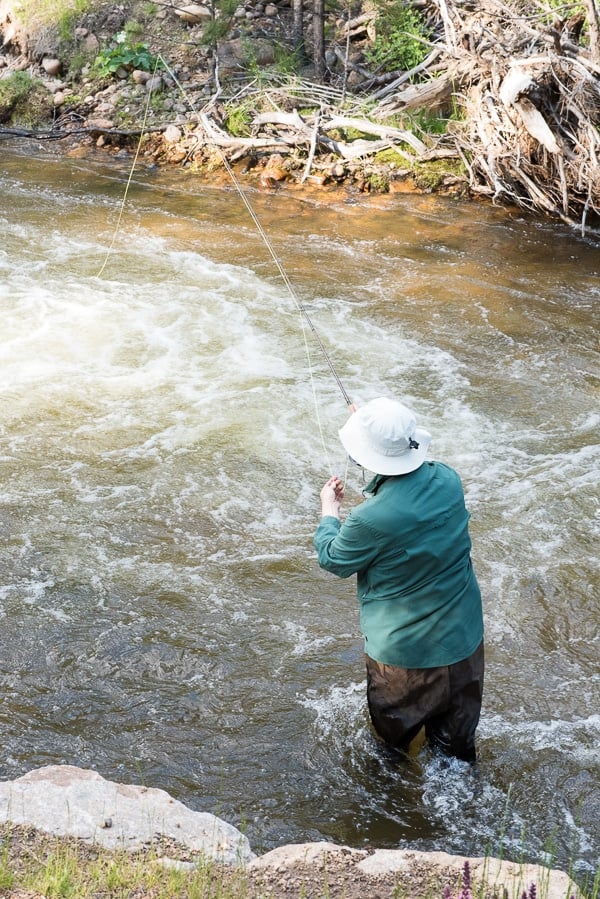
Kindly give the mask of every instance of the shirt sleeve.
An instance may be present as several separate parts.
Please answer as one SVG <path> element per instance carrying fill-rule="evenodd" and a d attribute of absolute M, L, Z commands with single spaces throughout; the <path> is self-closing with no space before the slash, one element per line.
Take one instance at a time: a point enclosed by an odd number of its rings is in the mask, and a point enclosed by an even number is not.
<path fill-rule="evenodd" d="M 350 514 L 343 524 L 333 516 L 323 516 L 313 537 L 320 567 L 342 578 L 346 578 L 368 567 L 379 552 L 377 536 L 361 520 Z"/>

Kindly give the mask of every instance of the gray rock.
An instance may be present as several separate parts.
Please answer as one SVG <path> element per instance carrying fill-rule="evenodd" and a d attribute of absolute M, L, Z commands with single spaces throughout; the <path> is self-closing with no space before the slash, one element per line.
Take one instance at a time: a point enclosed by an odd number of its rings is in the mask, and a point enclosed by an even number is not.
<path fill-rule="evenodd" d="M 71 836 L 112 849 L 138 849 L 161 837 L 169 837 L 192 852 L 230 865 L 241 865 L 254 858 L 247 839 L 239 830 L 211 814 L 192 811 L 163 790 L 135 785 L 118 784 L 104 779 L 96 772 L 66 765 L 56 765 L 34 770 L 14 781 L 0 782 L 0 821 L 32 826 L 44 832 L 60 836 Z"/>
<path fill-rule="evenodd" d="M 59 74 L 61 70 L 62 66 L 61 61 L 55 58 L 44 58 L 42 61 L 42 66 L 44 70 L 47 74 L 51 76 L 55 76 Z"/>
<path fill-rule="evenodd" d="M 150 79 L 151 75 L 147 72 L 140 70 L 135 69 L 132 73 L 132 80 L 137 84 L 145 84 Z"/>
<path fill-rule="evenodd" d="M 409 878 L 424 867 L 431 874 L 437 873 L 446 876 L 449 870 L 455 872 L 458 881 L 467 860 L 474 885 L 487 884 L 491 890 L 501 895 L 505 891 L 508 896 L 519 896 L 530 889 L 531 884 L 543 885 L 544 899 L 565 899 L 566 895 L 582 899 L 580 891 L 565 872 L 536 865 L 519 864 L 492 858 L 470 858 L 449 855 L 441 852 L 422 852 L 405 849 L 392 850 L 378 849 L 373 852 L 322 842 L 290 845 L 279 847 L 250 862 L 247 867 L 248 872 L 265 872 L 269 870 L 281 873 L 291 869 L 304 869 L 331 870 L 336 861 L 343 863 L 351 881 L 353 867 L 357 875 L 363 873 L 376 878 L 403 871 Z"/>
<path fill-rule="evenodd" d="M 168 125 L 163 133 L 164 139 L 167 143 L 176 143 L 180 141 L 182 137 L 182 131 L 175 125 L 171 124 Z"/>
<path fill-rule="evenodd" d="M 162 89 L 163 83 L 161 75 L 156 75 L 150 77 L 145 84 L 145 88 L 148 93 L 153 93 Z"/>

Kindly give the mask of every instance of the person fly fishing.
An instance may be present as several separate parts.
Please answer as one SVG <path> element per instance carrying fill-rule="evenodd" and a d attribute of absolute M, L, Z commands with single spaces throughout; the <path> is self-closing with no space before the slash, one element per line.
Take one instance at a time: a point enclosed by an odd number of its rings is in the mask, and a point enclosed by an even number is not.
<path fill-rule="evenodd" d="M 351 460 L 375 474 L 363 492 L 365 500 L 351 510 L 342 523 L 339 517 L 345 489 L 338 476 L 330 477 L 321 490 L 321 518 L 313 538 L 320 567 L 344 579 L 357 574 L 357 590 L 366 661 L 368 707 L 374 730 L 387 745 L 407 752 L 424 731 L 426 740 L 444 753 L 468 762 L 476 761 L 475 734 L 480 717 L 484 675 L 483 620 L 481 594 L 471 560 L 471 543 L 468 530 L 468 516 L 460 476 L 445 463 L 425 460 L 432 435 L 417 427 L 414 413 L 398 400 L 381 397 L 355 408 L 338 435 Z"/>

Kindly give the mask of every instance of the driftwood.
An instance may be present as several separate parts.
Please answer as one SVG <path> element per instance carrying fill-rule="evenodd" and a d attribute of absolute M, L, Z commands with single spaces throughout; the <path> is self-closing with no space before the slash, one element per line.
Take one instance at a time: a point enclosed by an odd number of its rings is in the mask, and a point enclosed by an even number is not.
<path fill-rule="evenodd" d="M 234 137 L 221 128 L 205 113 L 201 114 L 199 124 L 193 133 L 198 145 L 203 144 L 234 152 L 237 159 L 260 150 L 287 152 L 292 148 L 308 148 L 309 164 L 303 176 L 303 181 L 307 176 L 317 145 L 345 160 L 350 161 L 366 157 L 391 147 L 412 162 L 424 156 L 432 149 L 410 131 L 384 125 L 367 119 L 320 113 L 304 118 L 295 110 L 289 113 L 276 110 L 265 113 L 256 114 L 252 122 L 253 137 Z M 368 136 L 374 139 L 358 138 L 346 141 L 330 135 L 349 130 Z"/>
<path fill-rule="evenodd" d="M 369 73 L 365 66 L 333 44 L 334 58 L 344 66 L 344 91 L 336 97 L 335 84 L 307 86 L 310 96 L 297 94 L 270 98 L 272 112 L 255 112 L 248 137 L 231 137 L 206 117 L 195 135 L 199 141 L 212 142 L 238 156 L 268 148 L 284 152 L 296 147 L 309 156 L 304 178 L 312 165 L 319 165 L 319 151 L 347 160 L 363 159 L 391 146 L 411 163 L 452 155 L 463 161 L 472 191 L 579 225 L 582 230 L 600 224 L 600 25 L 596 0 L 585 0 L 571 16 L 568 6 L 560 20 L 542 0 L 477 0 L 412 0 L 429 21 L 432 43 L 425 60 L 408 72 Z M 450 120 L 444 140 L 401 127 L 402 117 L 424 109 Z M 340 26 L 340 39 L 367 42 L 375 13 L 363 12 Z M 361 112 L 341 115 L 353 98 L 344 92 L 348 71 L 355 75 L 355 96 L 362 91 L 371 106 L 368 117 Z M 297 109 L 309 107 L 320 112 L 301 116 Z"/>
<path fill-rule="evenodd" d="M 554 215 L 571 224 L 579 224 L 584 231 L 591 214 L 600 221 L 600 28 L 596 0 L 586 0 L 589 46 L 579 44 L 585 17 L 580 14 L 569 19 L 549 21 L 546 7 L 509 0 L 481 0 L 476 4 L 455 3 L 450 0 L 431 0 L 429 7 L 435 10 L 439 33 L 434 49 L 438 52 L 431 63 L 403 76 L 375 94 L 380 101 L 375 113 L 379 120 L 398 112 L 418 108 L 442 110 L 452 102 L 464 111 L 463 120 L 452 123 L 452 135 L 456 149 L 468 170 L 473 191 Z"/>

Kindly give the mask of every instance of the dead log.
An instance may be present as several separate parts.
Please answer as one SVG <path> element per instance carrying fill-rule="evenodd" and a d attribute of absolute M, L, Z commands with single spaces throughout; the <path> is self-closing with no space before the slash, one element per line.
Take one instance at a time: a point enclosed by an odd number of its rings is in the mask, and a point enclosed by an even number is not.
<path fill-rule="evenodd" d="M 340 129 L 352 129 L 362 133 L 375 135 L 385 140 L 408 144 L 420 155 L 427 151 L 427 147 L 416 135 L 406 130 L 377 124 L 368 120 L 337 115 L 325 120 L 321 127 L 324 132 Z"/>

